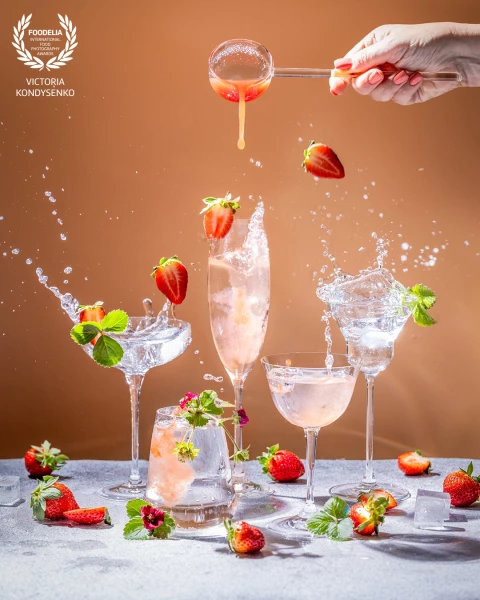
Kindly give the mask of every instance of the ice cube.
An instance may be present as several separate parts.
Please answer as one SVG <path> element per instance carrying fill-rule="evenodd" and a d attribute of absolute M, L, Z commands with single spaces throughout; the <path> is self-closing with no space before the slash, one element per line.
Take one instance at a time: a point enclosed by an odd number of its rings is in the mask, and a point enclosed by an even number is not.
<path fill-rule="evenodd" d="M 391 334 L 381 331 L 377 329 L 367 327 L 361 331 L 360 335 L 359 344 L 365 348 L 371 350 L 376 350 L 387 346 L 392 343 Z"/>
<path fill-rule="evenodd" d="M 450 495 L 446 493 L 427 490 L 419 489 L 417 493 L 414 517 L 414 527 L 420 529 L 443 529 L 445 520 L 449 519 L 450 503 Z"/>
<path fill-rule="evenodd" d="M 20 499 L 20 478 L 17 476 L 0 476 L 0 506 L 11 506 L 16 504 Z"/>

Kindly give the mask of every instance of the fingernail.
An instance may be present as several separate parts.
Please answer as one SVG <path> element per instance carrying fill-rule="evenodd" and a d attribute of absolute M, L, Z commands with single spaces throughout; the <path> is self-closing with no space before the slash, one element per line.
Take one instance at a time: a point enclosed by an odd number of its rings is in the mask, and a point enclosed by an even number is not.
<path fill-rule="evenodd" d="M 418 73 L 416 73 L 416 74 L 412 76 L 409 83 L 410 83 L 410 85 L 414 86 L 420 83 L 423 79 L 422 75 Z"/>
<path fill-rule="evenodd" d="M 345 58 L 338 59 L 334 61 L 334 64 L 335 68 L 340 69 L 348 69 L 352 67 L 352 60 L 349 58 L 345 57 Z"/>
<path fill-rule="evenodd" d="M 380 71 L 375 71 L 368 76 L 368 80 L 370 84 L 376 84 L 383 80 L 383 73 L 379 72 Z"/>
<path fill-rule="evenodd" d="M 393 77 L 393 81 L 396 85 L 400 85 L 404 83 L 408 80 L 409 76 L 404 72 L 406 71 L 400 71 Z"/>

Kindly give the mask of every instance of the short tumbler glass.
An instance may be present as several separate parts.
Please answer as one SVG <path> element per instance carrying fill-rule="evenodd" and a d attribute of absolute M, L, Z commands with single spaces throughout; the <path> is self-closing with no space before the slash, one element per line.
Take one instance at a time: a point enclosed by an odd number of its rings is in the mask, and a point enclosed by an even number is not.
<path fill-rule="evenodd" d="M 195 429 L 191 441 L 199 451 L 193 461 L 180 462 L 174 452 L 177 442 L 183 441 L 190 426 L 184 418 L 177 416 L 178 406 L 161 408 L 157 412 L 152 436 L 145 499 L 153 505 L 168 511 L 175 521 L 179 532 L 183 529 L 205 529 L 221 524 L 225 518 L 232 518 L 236 504 L 236 498 L 232 482 L 228 448 L 224 430 L 211 420 L 205 427 Z"/>

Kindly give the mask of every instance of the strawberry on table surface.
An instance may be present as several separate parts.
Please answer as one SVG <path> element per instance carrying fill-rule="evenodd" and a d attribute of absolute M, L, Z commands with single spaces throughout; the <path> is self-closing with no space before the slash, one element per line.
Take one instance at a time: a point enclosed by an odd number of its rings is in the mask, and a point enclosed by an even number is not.
<path fill-rule="evenodd" d="M 232 200 L 231 194 L 227 193 L 224 198 L 216 198 L 212 197 L 206 198 L 202 201 L 207 205 L 199 214 L 204 214 L 204 225 L 205 233 L 208 239 L 220 239 L 225 237 L 230 230 L 234 220 L 234 216 L 236 212 L 240 207 L 237 201 L 239 198 Z"/>
<path fill-rule="evenodd" d="M 466 470 L 461 469 L 448 475 L 445 479 L 443 485 L 443 491 L 451 496 L 451 505 L 458 507 L 467 507 L 479 500 L 480 496 L 480 477 L 473 476 L 473 464 L 471 461 Z"/>
<path fill-rule="evenodd" d="M 368 505 L 368 501 L 372 496 L 375 501 L 378 498 L 385 498 L 387 501 L 386 512 L 396 507 L 397 503 L 394 497 L 388 492 L 384 490 L 379 489 L 375 489 L 368 492 L 364 492 L 359 495 L 357 501 Z"/>
<path fill-rule="evenodd" d="M 378 526 L 384 522 L 384 514 L 389 501 L 386 498 L 382 497 L 375 499 L 371 497 L 367 503 L 360 502 L 352 506 L 350 510 L 350 517 L 353 522 L 355 532 L 363 536 L 378 535 Z"/>
<path fill-rule="evenodd" d="M 316 177 L 321 178 L 335 178 L 337 179 L 344 178 L 345 174 L 344 168 L 338 157 L 333 150 L 326 145 L 321 143 L 315 143 L 313 140 L 310 145 L 304 152 L 304 160 L 302 164 L 305 170 L 309 172 Z"/>
<path fill-rule="evenodd" d="M 79 316 L 80 323 L 89 322 L 96 322 L 101 323 L 106 314 L 103 308 L 103 302 L 98 300 L 95 304 L 91 305 L 82 305 L 78 307 L 77 312 Z M 100 332 L 90 343 L 94 345 L 100 336 Z"/>
<path fill-rule="evenodd" d="M 31 495 L 30 506 L 33 510 L 33 515 L 39 520 L 50 519 L 52 520 L 64 518 L 64 513 L 67 511 L 78 509 L 79 507 L 70 489 L 65 485 L 58 482 L 58 477 L 44 476 L 42 481 L 38 480 L 38 485 Z"/>
<path fill-rule="evenodd" d="M 178 305 L 182 303 L 186 296 L 188 281 L 188 273 L 186 268 L 177 256 L 175 255 L 168 259 L 164 257 L 160 260 L 159 265 L 154 267 L 151 276 L 155 278 L 156 284 L 160 292 L 164 294 L 171 303 Z"/>
<path fill-rule="evenodd" d="M 265 539 L 263 533 L 257 528 L 250 525 L 244 521 L 238 521 L 234 523 L 229 519 L 224 521 L 225 526 L 227 530 L 227 541 L 230 549 L 234 552 L 242 554 L 247 553 L 253 553 L 262 550 L 265 544 Z"/>
<path fill-rule="evenodd" d="M 267 451 L 257 458 L 262 467 L 262 472 L 267 474 L 274 480 L 281 482 L 289 482 L 294 481 L 303 476 L 305 472 L 304 465 L 297 455 L 287 450 L 279 450 L 279 445 L 277 444 L 267 448 Z"/>
<path fill-rule="evenodd" d="M 37 477 L 41 477 L 45 475 L 50 475 L 52 471 L 60 469 L 68 459 L 67 455 L 61 454 L 60 450 L 56 448 L 52 448 L 50 443 L 46 440 L 41 446 L 32 446 L 27 452 L 24 457 L 24 460 L 26 469 L 31 476 Z"/>
<path fill-rule="evenodd" d="M 407 475 L 413 475 L 428 474 L 431 467 L 431 463 L 429 459 L 423 456 L 419 450 L 403 453 L 398 458 L 398 466 L 403 473 Z"/>
<path fill-rule="evenodd" d="M 76 523 L 83 524 L 95 524 L 104 523 L 110 525 L 112 524 L 107 507 L 99 507 L 95 508 L 80 508 L 73 510 L 65 511 L 64 517 Z"/>

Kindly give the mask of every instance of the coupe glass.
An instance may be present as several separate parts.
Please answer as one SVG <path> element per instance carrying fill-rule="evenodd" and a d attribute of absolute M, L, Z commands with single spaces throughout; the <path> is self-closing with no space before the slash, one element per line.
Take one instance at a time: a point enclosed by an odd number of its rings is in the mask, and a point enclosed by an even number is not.
<path fill-rule="evenodd" d="M 260 353 L 266 333 L 270 300 L 270 265 L 267 239 L 263 227 L 263 208 L 260 214 L 257 207 L 256 215 L 250 220 L 236 218 L 226 238 L 211 240 L 208 264 L 208 294 L 211 330 L 218 355 L 234 386 L 235 408 L 239 412 L 243 407 L 242 398 L 244 383 Z M 260 485 L 246 481 L 243 465 L 241 462 L 234 465 L 233 478 L 236 492 L 243 494 L 263 490 Z M 242 430 L 240 425 L 234 425 L 234 438 L 237 446 L 242 449 Z"/>
<path fill-rule="evenodd" d="M 306 522 L 317 510 L 314 498 L 314 473 L 317 437 L 320 429 L 336 421 L 346 410 L 351 400 L 358 372 L 357 368 L 349 364 L 346 355 L 315 353 L 291 353 L 266 356 L 261 361 L 265 369 L 272 398 L 280 414 L 289 422 L 303 428 L 306 441 L 307 488 L 305 505 L 299 514 L 274 520 L 267 527 L 288 537 L 304 536 L 308 533 Z M 334 361 L 331 369 L 325 366 L 326 356 L 333 357 Z"/>
<path fill-rule="evenodd" d="M 330 304 L 330 310 L 346 341 L 348 361 L 359 368 L 365 375 L 367 387 L 366 450 L 365 473 L 361 482 L 336 485 L 329 490 L 331 495 L 341 497 L 350 502 L 355 501 L 360 493 L 378 489 L 386 490 L 393 495 L 398 502 L 410 496 L 409 490 L 391 483 L 377 482 L 374 472 L 373 455 L 374 399 L 375 377 L 390 364 L 394 354 L 394 343 L 410 316 L 411 310 L 408 306 L 387 304 L 373 300 L 361 302 L 353 302 Z"/>

